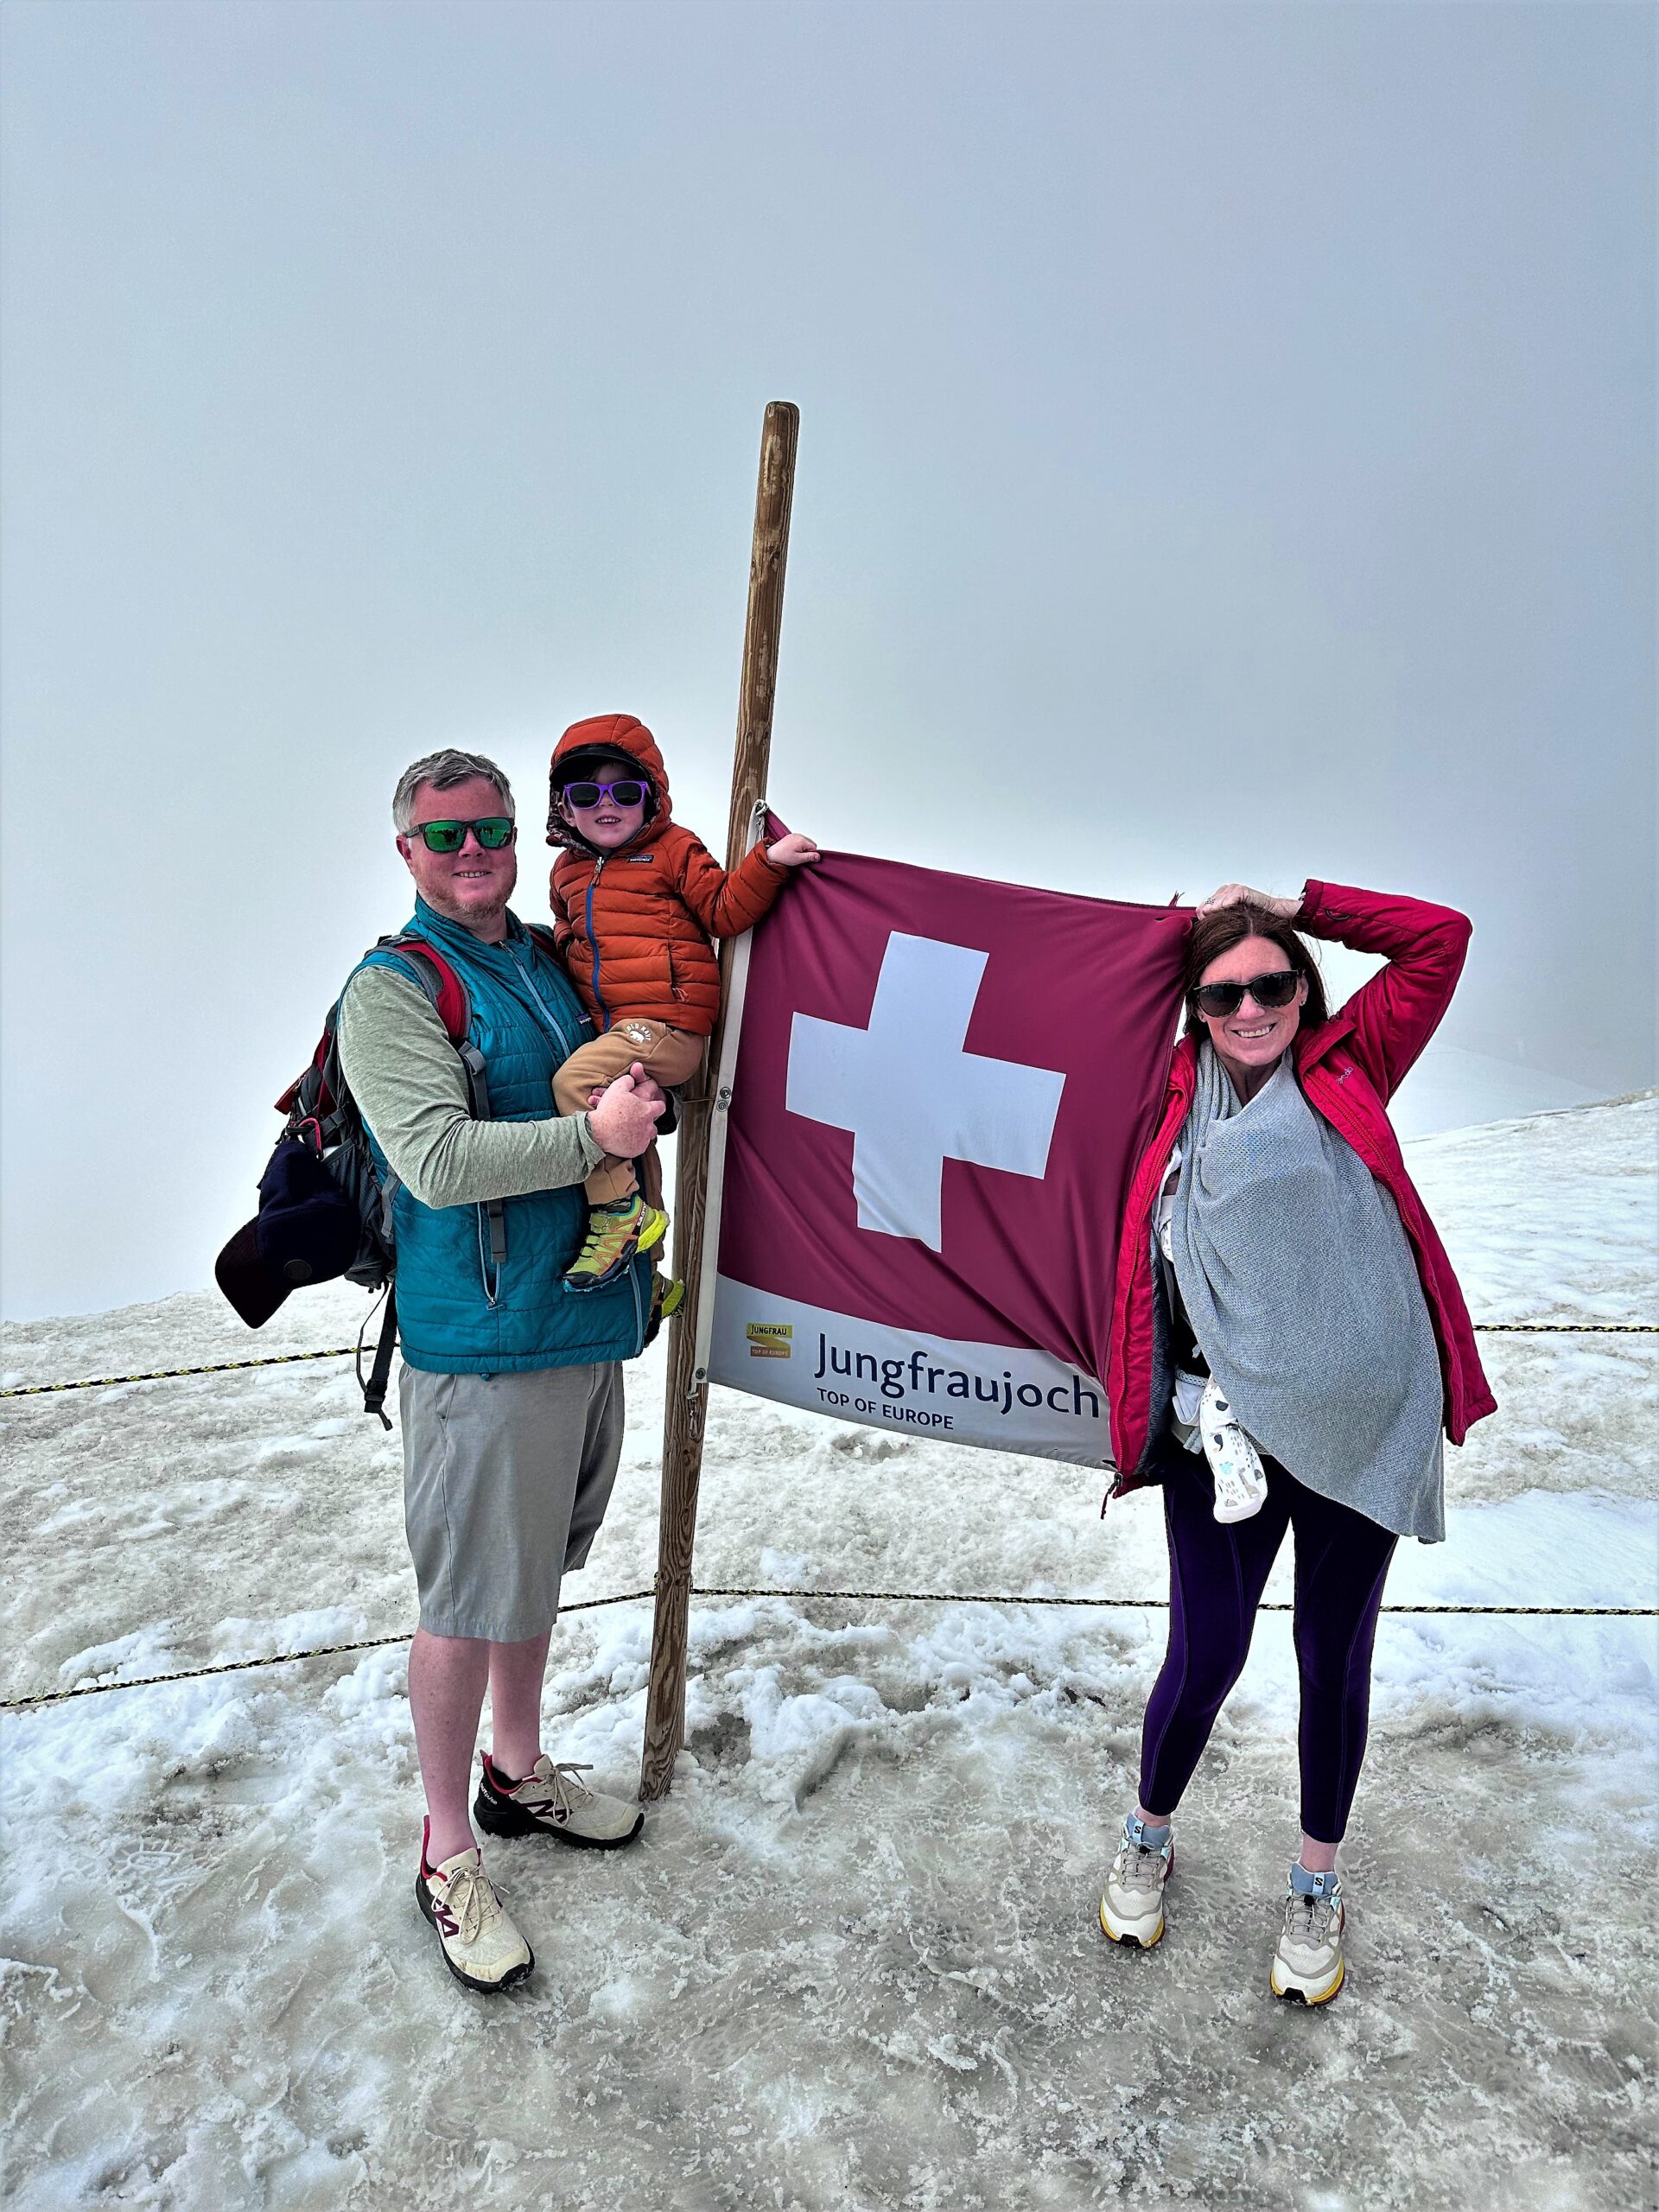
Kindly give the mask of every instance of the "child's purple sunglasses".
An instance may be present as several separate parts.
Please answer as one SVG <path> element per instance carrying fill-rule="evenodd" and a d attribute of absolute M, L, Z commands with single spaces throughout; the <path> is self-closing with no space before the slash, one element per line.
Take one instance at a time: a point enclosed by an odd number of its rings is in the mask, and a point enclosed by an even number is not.
<path fill-rule="evenodd" d="M 641 779 L 626 779 L 607 783 L 582 780 L 568 782 L 563 788 L 563 795 L 569 804 L 585 810 L 598 806 L 607 795 L 616 806 L 626 808 L 642 804 L 649 791 L 649 785 Z"/>

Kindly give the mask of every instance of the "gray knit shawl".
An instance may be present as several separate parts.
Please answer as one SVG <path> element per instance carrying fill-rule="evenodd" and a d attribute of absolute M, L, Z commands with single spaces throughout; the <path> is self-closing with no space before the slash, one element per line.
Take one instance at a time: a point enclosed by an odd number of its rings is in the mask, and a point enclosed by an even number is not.
<path fill-rule="evenodd" d="M 1243 1107 L 1208 1040 L 1201 1045 L 1171 1224 L 1175 1278 L 1198 1344 L 1248 1435 L 1305 1484 L 1397 1534 L 1434 1542 L 1444 1538 L 1442 1446 L 1443 1389 L 1433 1332 L 1411 1250 L 1394 1204 L 1347 1141 L 1307 1105 L 1287 1052 L 1263 1088 Z"/>

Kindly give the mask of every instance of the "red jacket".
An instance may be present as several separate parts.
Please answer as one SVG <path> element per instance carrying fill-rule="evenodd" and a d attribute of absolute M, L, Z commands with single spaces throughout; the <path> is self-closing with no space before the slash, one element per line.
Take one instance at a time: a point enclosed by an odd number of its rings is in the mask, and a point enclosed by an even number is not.
<path fill-rule="evenodd" d="M 559 950 L 589 1014 L 601 1031 L 625 1015 L 653 1020 L 698 1036 L 712 1033 L 719 1006 L 719 969 L 709 939 L 737 936 L 752 927 L 772 904 L 789 876 L 758 846 L 728 874 L 690 830 L 673 822 L 666 770 L 651 731 L 632 715 L 607 715 L 578 722 L 564 732 L 552 754 L 552 772 L 565 754 L 602 750 L 637 761 L 654 795 L 642 829 L 627 844 L 605 855 L 594 852 L 556 811 L 550 810 L 548 842 L 565 848 L 551 865 L 549 897 Z"/>
<path fill-rule="evenodd" d="M 1471 930 L 1467 918 L 1452 910 L 1413 899 L 1309 880 L 1294 926 L 1305 933 L 1386 957 L 1389 963 L 1325 1022 L 1299 1032 L 1292 1048 L 1307 1102 L 1349 1142 L 1395 1201 L 1414 1256 L 1439 1348 L 1445 1391 L 1445 1429 L 1454 1445 L 1497 1406 L 1480 1365 L 1471 1321 L 1449 1259 L 1410 1179 L 1385 1104 L 1438 1027 L 1459 980 Z M 1192 1100 L 1197 1060 L 1195 1041 L 1184 1038 L 1176 1048 L 1156 1130 L 1131 1177 L 1117 1261 L 1107 1382 L 1118 1495 L 1144 1483 L 1163 1408 L 1154 1406 L 1154 1286 L 1151 1255 L 1154 1213 L 1170 1159 Z"/>

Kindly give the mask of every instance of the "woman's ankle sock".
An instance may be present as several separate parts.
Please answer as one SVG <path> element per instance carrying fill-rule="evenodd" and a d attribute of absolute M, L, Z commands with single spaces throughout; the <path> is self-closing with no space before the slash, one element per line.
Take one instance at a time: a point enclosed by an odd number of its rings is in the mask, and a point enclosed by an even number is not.
<path fill-rule="evenodd" d="M 1173 1825 L 1167 1822 L 1160 1824 L 1144 1821 L 1133 1813 L 1126 1818 L 1124 1831 L 1126 1840 L 1147 1849 L 1161 1850 L 1170 1842 Z"/>
<path fill-rule="evenodd" d="M 1336 1869 L 1316 1872 L 1303 1867 L 1299 1859 L 1292 1864 L 1290 1871 L 1290 1887 L 1293 1894 L 1328 1898 L 1336 1895 L 1340 1887 L 1339 1878 Z"/>

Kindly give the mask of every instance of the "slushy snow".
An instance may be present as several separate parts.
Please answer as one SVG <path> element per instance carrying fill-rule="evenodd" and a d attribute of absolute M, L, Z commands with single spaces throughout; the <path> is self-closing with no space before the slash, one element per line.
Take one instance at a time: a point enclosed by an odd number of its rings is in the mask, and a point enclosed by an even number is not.
<path fill-rule="evenodd" d="M 615 1857 L 493 1843 L 486 1861 L 537 1952 L 532 1980 L 494 2001 L 454 1986 L 412 1900 L 420 1812 L 402 1647 L 98 1696 L 5 1716 L 7 2200 L 22 2212 L 114 2204 L 189 2212 L 452 2212 L 452 2208 L 1066 2208 L 1105 2203 L 1590 2212 L 1653 2202 L 1655 1622 L 1385 1616 L 1378 1636 L 1371 1750 L 1343 1862 L 1351 1902 L 1349 1988 L 1319 2012 L 1274 2005 L 1266 1975 L 1296 1823 L 1294 1668 L 1287 1617 L 1269 1614 L 1182 1810 L 1167 1940 L 1147 1955 L 1106 1946 L 1093 1919 L 1166 1624 L 1162 1612 L 760 1597 L 694 1603 L 687 1751 L 639 1846 Z M 327 1362 L 9 1402 L 12 1630 L 3 1662 L 7 1696 L 409 1630 L 397 1441 L 362 1416 L 348 1362 Z M 706 1585 L 1162 1598 L 1167 1580 L 1155 1494 L 1101 1507 L 1090 1471 L 854 1428 L 716 1391 L 709 1423 L 696 1579 Z M 1656 1604 L 1654 1337 L 1482 1338 L 1501 1411 L 1448 1459 L 1449 1541 L 1400 1548 L 1392 1603 Z M 1653 1098 L 1421 1138 L 1408 1154 L 1479 1319 L 1656 1319 Z M 347 1342 L 365 1301 L 343 1287 L 299 1295 L 254 1339 L 211 1294 L 7 1332 L 7 1382 L 59 1379 Z M 649 1605 L 569 1612 L 556 1631 L 546 1699 L 550 1749 L 622 1790 L 637 1778 L 649 1651 Z M 655 1567 L 661 1351 L 631 1370 L 628 1437 L 613 1510 L 571 1601 L 646 1587 Z M 1268 1596 L 1289 1594 L 1288 1548 Z"/>

